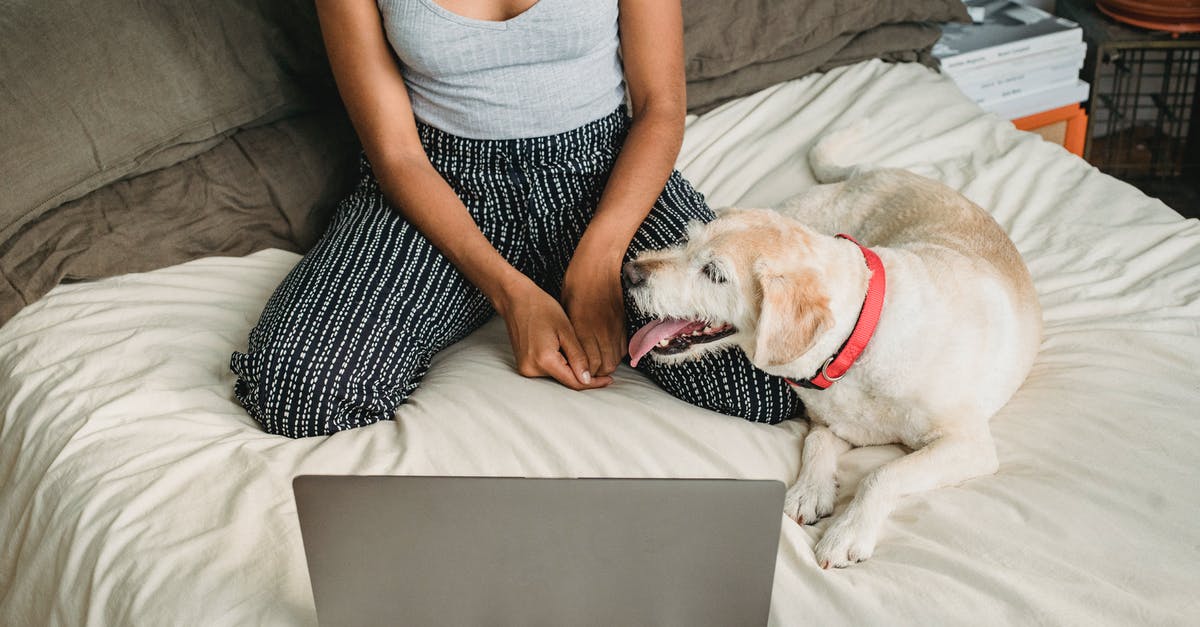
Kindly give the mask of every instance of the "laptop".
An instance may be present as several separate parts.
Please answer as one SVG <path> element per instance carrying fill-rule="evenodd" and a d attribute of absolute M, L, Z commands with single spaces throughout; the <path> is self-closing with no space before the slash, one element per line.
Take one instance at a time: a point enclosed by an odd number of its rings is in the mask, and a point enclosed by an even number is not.
<path fill-rule="evenodd" d="M 780 530 L 784 485 L 779 481 L 711 479 L 543 479 L 480 477 L 375 476 L 311 476 L 296 476 L 293 486 L 319 624 L 325 626 L 390 625 L 440 626 L 648 626 L 729 627 L 767 624 Z"/>

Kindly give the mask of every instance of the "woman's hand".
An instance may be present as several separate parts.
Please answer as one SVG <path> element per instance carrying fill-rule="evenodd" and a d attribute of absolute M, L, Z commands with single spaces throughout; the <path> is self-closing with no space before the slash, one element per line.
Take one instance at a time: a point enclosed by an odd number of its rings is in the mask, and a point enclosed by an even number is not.
<path fill-rule="evenodd" d="M 551 296 L 531 281 L 523 280 L 503 291 L 503 295 L 495 301 L 496 309 L 505 321 L 515 357 L 518 374 L 528 377 L 551 377 L 571 389 L 580 390 L 604 387 L 612 383 L 612 378 L 605 373 L 599 374 L 589 366 L 589 359 L 576 336 L 576 332 L 561 305 Z"/>
<path fill-rule="evenodd" d="M 607 376 L 612 374 L 627 352 L 623 294 L 620 280 L 619 259 L 616 265 L 581 253 L 578 249 L 565 275 L 562 296 L 563 306 L 586 356 L 589 369 L 593 375 Z"/>

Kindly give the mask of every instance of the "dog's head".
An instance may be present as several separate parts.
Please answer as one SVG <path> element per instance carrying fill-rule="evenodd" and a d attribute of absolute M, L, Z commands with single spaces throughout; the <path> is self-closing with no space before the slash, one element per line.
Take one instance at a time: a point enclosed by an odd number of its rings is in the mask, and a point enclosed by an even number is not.
<path fill-rule="evenodd" d="M 765 369 L 790 363 L 803 355 L 832 323 L 829 298 L 822 286 L 820 261 L 812 251 L 814 235 L 798 222 L 766 209 L 728 209 L 711 223 L 689 225 L 687 240 L 672 248 L 641 253 L 623 268 L 625 286 L 639 310 L 654 319 L 634 334 L 629 349 L 634 364 L 646 355 L 662 361 L 679 361 L 739 345 L 757 367 Z"/>

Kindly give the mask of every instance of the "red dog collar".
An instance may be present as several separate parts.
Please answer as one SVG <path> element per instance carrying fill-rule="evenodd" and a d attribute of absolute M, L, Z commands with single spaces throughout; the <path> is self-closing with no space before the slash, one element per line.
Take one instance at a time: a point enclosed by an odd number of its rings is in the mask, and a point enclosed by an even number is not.
<path fill-rule="evenodd" d="M 848 240 L 859 246 L 871 274 L 865 298 L 856 324 L 850 336 L 837 353 L 826 360 L 816 375 L 806 380 L 798 381 L 786 380 L 793 385 L 813 389 L 826 389 L 843 377 L 863 351 L 871 338 L 880 319 L 886 284 L 884 266 L 878 255 L 846 234 L 840 234 L 836 236 Z"/>

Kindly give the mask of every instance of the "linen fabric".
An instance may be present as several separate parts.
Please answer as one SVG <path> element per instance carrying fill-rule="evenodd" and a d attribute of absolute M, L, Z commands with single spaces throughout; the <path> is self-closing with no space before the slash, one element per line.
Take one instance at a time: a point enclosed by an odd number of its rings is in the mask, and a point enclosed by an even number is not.
<path fill-rule="evenodd" d="M 0 243 L 12 237 L 20 227 L 51 209 L 122 178 L 153 171 L 207 151 L 237 129 L 267 123 L 336 102 L 311 3 L 243 0 L 129 2 L 122 0 L 51 0 L 0 3 L 0 103 Z"/>
<path fill-rule="evenodd" d="M 216 254 L 240 256 L 271 247 L 303 253 L 321 236 L 337 203 L 354 187 L 360 148 L 349 122 L 341 112 L 300 115 L 236 133 L 207 152 L 171 167 L 115 182 L 32 220 L 13 237 L 0 243 L 0 325 L 61 282 L 92 280 L 132 272 L 141 272 Z"/>
<path fill-rule="evenodd" d="M 938 63 L 930 51 L 942 32 L 938 25 L 924 22 L 907 22 L 880 25 L 858 34 L 844 34 L 798 53 L 749 63 L 713 78 L 689 78 L 687 83 L 688 111 L 699 115 L 735 98 L 746 95 L 788 79 L 816 72 L 820 72 L 874 58 L 890 62 L 914 62 L 936 69 Z"/>
<path fill-rule="evenodd" d="M 1045 339 L 1029 379 L 991 423 L 1001 466 L 995 475 L 905 497 L 883 525 L 874 557 L 844 571 L 821 570 L 811 548 L 831 522 L 804 527 L 782 517 L 769 625 L 1194 626 L 1200 623 L 1200 507 L 1195 480 L 1200 463 L 1200 328 L 1200 226 L 1064 150 L 979 109 L 950 80 L 921 66 L 870 61 L 776 86 L 689 121 L 677 166 L 713 206 L 772 207 L 815 184 L 804 155 L 820 135 L 871 116 L 870 131 L 852 159 L 921 171 L 961 191 L 996 217 L 1027 260 L 1044 309 Z M 526 379 L 515 373 L 503 320 L 495 319 L 435 357 L 417 393 L 390 420 L 320 438 L 288 439 L 266 434 L 232 396 L 228 356 L 242 344 L 268 297 L 300 258 L 296 253 L 268 249 L 245 257 L 213 257 L 144 273 L 58 287 L 0 329 L 0 588 L 0 625 L 317 625 L 291 483 L 300 474 L 574 477 L 720 477 L 795 481 L 800 464 L 803 420 L 767 425 L 731 418 L 684 403 L 623 364 L 607 388 L 577 394 L 548 379 Z M 906 453 L 899 445 L 856 448 L 839 458 L 836 516 L 867 472 Z M 425 564 L 396 564 L 397 576 L 421 577 Z M 937 384 L 937 373 L 913 372 Z"/>
<path fill-rule="evenodd" d="M 688 110 L 699 114 L 733 98 L 746 95 L 780 82 L 871 58 L 880 58 L 890 61 L 917 61 L 936 68 L 936 60 L 928 53 L 941 34 L 936 22 L 970 21 L 961 0 L 903 0 L 884 2 L 873 0 L 740 0 L 730 2 L 707 0 L 684 0 L 685 68 L 687 76 Z"/>
<path fill-rule="evenodd" d="M 468 138 L 505 139 L 553 135 L 577 128 L 612 112 L 625 98 L 623 71 L 618 55 L 617 0 L 538 0 L 524 12 L 506 21 L 491 21 L 465 17 L 442 7 L 434 0 L 378 0 L 386 35 L 397 55 L 416 119 L 452 134 Z"/>
<path fill-rule="evenodd" d="M 238 400 L 267 432 L 292 437 L 318 436 L 392 419 L 396 410 L 417 388 L 435 354 L 475 331 L 495 314 L 484 295 L 387 202 L 364 156 L 358 189 L 341 203 L 328 232 L 291 271 L 271 297 L 249 336 L 247 351 L 232 354 L 229 367 L 239 378 L 233 390 Z M 508 262 L 556 298 L 573 251 L 590 220 L 631 122 L 622 107 L 607 116 L 566 133 L 528 139 L 480 140 L 459 137 L 420 123 L 421 142 L 432 163 L 459 196 L 484 235 Z M 741 351 L 729 350 L 694 361 L 668 366 L 647 358 L 638 367 L 671 393 L 696 405 L 756 422 L 775 423 L 796 416 L 801 404 L 785 380 L 755 369 Z M 626 258 L 642 250 L 665 247 L 681 240 L 690 220 L 708 221 L 716 217 L 698 193 L 675 171 L 631 243 Z M 626 309 L 628 335 L 649 321 L 629 304 Z"/>

